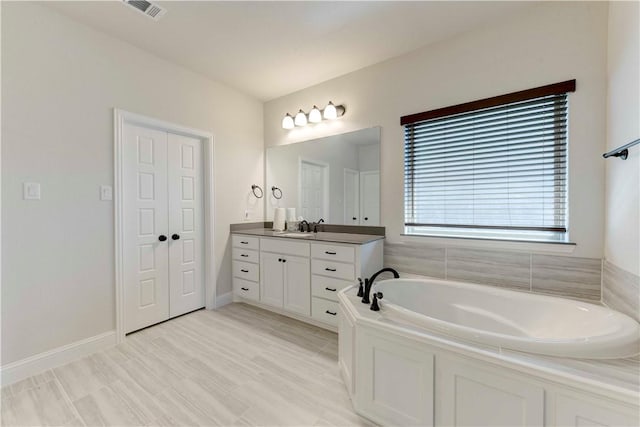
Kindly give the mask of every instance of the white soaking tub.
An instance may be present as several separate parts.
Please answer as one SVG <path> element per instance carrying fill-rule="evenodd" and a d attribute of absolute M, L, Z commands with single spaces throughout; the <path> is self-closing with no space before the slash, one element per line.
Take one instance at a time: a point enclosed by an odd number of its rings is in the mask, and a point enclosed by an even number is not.
<path fill-rule="evenodd" d="M 459 338 L 501 348 L 540 354 L 575 358 L 608 359 L 629 357 L 638 354 L 640 347 L 640 325 L 629 316 L 599 305 L 557 297 L 540 295 L 444 280 L 393 279 L 377 282 L 371 292 L 382 292 L 383 297 L 380 301 L 380 312 L 384 318 Z"/>

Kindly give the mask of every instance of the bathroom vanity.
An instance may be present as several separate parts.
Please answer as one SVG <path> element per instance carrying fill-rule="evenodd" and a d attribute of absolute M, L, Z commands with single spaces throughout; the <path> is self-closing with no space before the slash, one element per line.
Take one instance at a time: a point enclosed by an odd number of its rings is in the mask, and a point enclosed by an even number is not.
<path fill-rule="evenodd" d="M 232 231 L 232 263 L 234 300 L 248 303 L 335 331 L 338 324 L 338 291 L 357 283 L 358 278 L 368 277 L 382 267 L 384 235 L 327 232 L 309 233 L 279 233 L 263 228 Z"/>

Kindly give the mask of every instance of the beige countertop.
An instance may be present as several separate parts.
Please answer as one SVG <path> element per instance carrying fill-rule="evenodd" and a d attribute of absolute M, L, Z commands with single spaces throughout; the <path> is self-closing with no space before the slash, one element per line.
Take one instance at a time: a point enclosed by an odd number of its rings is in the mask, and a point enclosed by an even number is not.
<path fill-rule="evenodd" d="M 299 241 L 344 243 L 353 244 L 364 244 L 378 240 L 384 239 L 384 236 L 377 235 L 361 234 L 326 232 L 309 233 L 291 232 L 279 232 L 264 228 L 254 228 L 256 229 L 238 230 L 230 232 L 233 234 L 247 235 L 263 237 L 275 237 Z M 302 237 L 294 237 L 298 235 Z"/>

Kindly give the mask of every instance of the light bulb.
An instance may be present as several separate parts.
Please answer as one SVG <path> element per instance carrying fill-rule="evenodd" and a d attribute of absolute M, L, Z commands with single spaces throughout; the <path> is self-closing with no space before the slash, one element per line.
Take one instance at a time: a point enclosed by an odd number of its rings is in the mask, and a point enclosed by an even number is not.
<path fill-rule="evenodd" d="M 295 126 L 293 117 L 292 117 L 288 112 L 284 118 L 283 117 L 282 124 L 282 128 L 285 129 L 293 129 Z"/>
<path fill-rule="evenodd" d="M 320 111 L 316 105 L 315 104 L 309 113 L 308 119 L 310 123 L 320 123 L 322 120 L 322 115 Z"/>
<path fill-rule="evenodd" d="M 332 102 L 331 103 L 331 100 L 325 108 L 323 113 L 324 119 L 327 119 L 332 120 L 337 118 L 337 112 L 336 108 Z"/>
<path fill-rule="evenodd" d="M 307 117 L 305 113 L 304 113 L 302 109 L 301 108 L 297 114 L 296 114 L 294 122 L 296 126 L 303 126 L 307 125 Z"/>

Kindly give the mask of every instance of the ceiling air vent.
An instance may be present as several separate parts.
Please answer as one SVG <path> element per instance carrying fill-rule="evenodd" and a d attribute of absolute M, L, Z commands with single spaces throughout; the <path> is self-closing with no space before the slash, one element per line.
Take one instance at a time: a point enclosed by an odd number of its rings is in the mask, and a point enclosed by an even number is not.
<path fill-rule="evenodd" d="M 157 5 L 145 0 L 123 0 L 124 3 L 156 21 L 157 21 L 166 13 L 166 9 L 162 8 L 161 6 Z"/>

